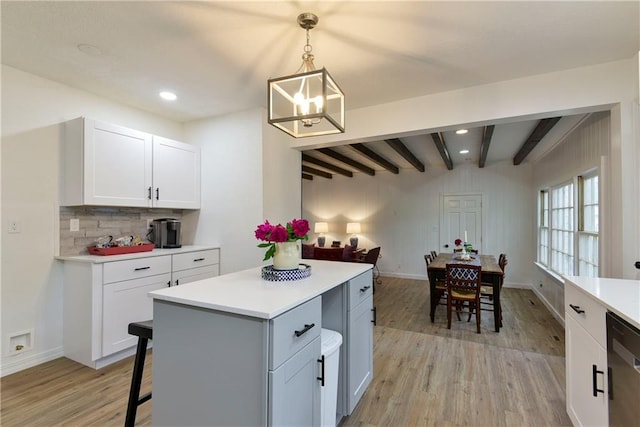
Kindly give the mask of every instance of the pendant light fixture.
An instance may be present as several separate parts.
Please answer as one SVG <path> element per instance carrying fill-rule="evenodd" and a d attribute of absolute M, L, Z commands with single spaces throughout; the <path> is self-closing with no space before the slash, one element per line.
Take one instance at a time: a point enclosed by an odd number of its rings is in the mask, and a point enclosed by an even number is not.
<path fill-rule="evenodd" d="M 297 21 L 301 28 L 306 29 L 306 43 L 302 57 L 302 64 L 295 74 L 268 80 L 268 123 L 280 129 L 295 138 L 340 133 L 344 133 L 344 94 L 325 68 L 316 71 L 313 61 L 314 57 L 308 31 L 318 24 L 318 17 L 311 13 L 303 13 L 298 16 Z"/>

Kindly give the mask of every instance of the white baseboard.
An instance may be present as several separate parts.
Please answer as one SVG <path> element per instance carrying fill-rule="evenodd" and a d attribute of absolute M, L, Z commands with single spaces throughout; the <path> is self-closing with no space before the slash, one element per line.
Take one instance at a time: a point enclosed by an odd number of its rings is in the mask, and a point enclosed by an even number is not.
<path fill-rule="evenodd" d="M 0 368 L 0 378 L 38 365 L 64 356 L 63 347 L 58 347 L 43 352 L 25 355 L 20 355 L 10 356 L 3 358 Z"/>
<path fill-rule="evenodd" d="M 559 323 L 565 328 L 565 324 L 564 317 L 560 315 L 544 296 L 534 287 L 532 286 L 531 288 L 540 301 L 542 301 L 542 302 L 548 310 Z"/>
<path fill-rule="evenodd" d="M 426 273 L 423 275 L 408 274 L 393 272 L 395 273 L 390 273 L 382 271 L 381 270 L 380 275 L 380 276 L 387 277 L 402 278 L 407 279 L 422 280 L 427 281 L 428 279 L 426 275 Z"/>

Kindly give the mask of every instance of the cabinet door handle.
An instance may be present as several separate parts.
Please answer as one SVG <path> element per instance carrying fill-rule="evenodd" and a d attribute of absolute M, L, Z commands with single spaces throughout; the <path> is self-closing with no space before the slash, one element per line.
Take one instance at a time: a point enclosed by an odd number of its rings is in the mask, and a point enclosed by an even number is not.
<path fill-rule="evenodd" d="M 604 389 L 598 389 L 597 386 L 597 374 L 603 374 L 604 376 L 604 371 L 600 371 L 598 370 L 596 365 L 594 363 L 592 366 L 592 378 L 593 396 L 596 397 L 599 392 L 604 394 Z"/>
<path fill-rule="evenodd" d="M 179 279 L 176 279 L 175 284 L 177 287 L 179 284 Z"/>
<path fill-rule="evenodd" d="M 168 287 L 171 287 L 171 281 L 168 281 L 167 284 Z"/>
<path fill-rule="evenodd" d="M 150 266 L 145 266 L 147 267 L 139 267 L 134 269 L 134 271 L 139 271 L 146 270 L 150 269 Z"/>
<path fill-rule="evenodd" d="M 194 259 L 193 262 L 198 262 L 203 261 L 206 259 L 204 258 L 196 258 L 198 259 Z"/>
<path fill-rule="evenodd" d="M 295 336 L 298 337 L 299 337 L 304 334 L 316 325 L 313 323 L 310 324 L 305 324 L 303 329 L 301 330 L 295 330 Z"/>
<path fill-rule="evenodd" d="M 373 326 L 377 325 L 377 313 L 375 305 L 371 310 L 373 313 L 373 320 L 370 321 L 375 325 Z"/>
<path fill-rule="evenodd" d="M 581 314 L 586 312 L 580 308 L 582 307 L 571 304 L 569 304 L 569 305 L 576 313 Z"/>
<path fill-rule="evenodd" d="M 364 287 L 360 289 L 360 292 L 364 293 L 365 292 L 369 289 L 370 289 L 371 286 L 364 286 Z"/>
<path fill-rule="evenodd" d="M 148 187 L 148 199 L 151 200 L 152 198 L 152 187 Z"/>
<path fill-rule="evenodd" d="M 325 355 L 322 355 L 320 359 L 316 360 L 321 364 L 321 376 L 316 378 L 316 379 L 321 381 L 321 386 L 324 387 L 325 385 Z"/>
<path fill-rule="evenodd" d="M 159 200 L 159 188 L 160 187 L 156 188 L 156 200 Z"/>

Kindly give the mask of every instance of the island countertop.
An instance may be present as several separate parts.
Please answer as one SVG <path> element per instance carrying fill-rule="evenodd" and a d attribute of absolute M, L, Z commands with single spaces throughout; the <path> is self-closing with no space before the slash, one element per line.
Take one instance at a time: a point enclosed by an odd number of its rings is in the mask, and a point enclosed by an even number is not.
<path fill-rule="evenodd" d="M 636 327 L 640 329 L 640 281 L 636 280 L 605 278 L 593 278 L 578 276 L 564 276 L 564 278 L 574 284 L 586 294 L 597 301 L 605 305 L 607 309 L 614 312 Z"/>
<path fill-rule="evenodd" d="M 280 282 L 263 280 L 261 276 L 262 267 L 254 268 L 155 291 L 148 293 L 154 299 L 265 319 L 271 319 L 327 291 L 372 268 L 372 264 L 304 259 L 302 263 L 311 265 L 311 276 L 304 279 Z"/>

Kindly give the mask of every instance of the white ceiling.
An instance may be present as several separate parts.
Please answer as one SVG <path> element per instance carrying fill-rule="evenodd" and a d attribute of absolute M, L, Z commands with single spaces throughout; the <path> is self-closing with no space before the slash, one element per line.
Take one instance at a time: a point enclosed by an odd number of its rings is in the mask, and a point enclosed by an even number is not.
<path fill-rule="evenodd" d="M 448 1 L 208 1 L 204 2 L 166 1 L 1 1 L 2 64 L 3 64 L 179 121 L 188 121 L 266 105 L 266 79 L 293 73 L 298 69 L 306 34 L 295 22 L 299 12 L 312 12 L 319 16 L 319 25 L 310 32 L 316 66 L 327 68 L 346 94 L 347 110 L 412 97 L 632 57 L 640 50 L 640 2 L 472 1 L 468 2 Z M 174 90 L 179 99 L 171 104 L 158 98 L 159 90 Z M 87 54 L 77 49 L 80 43 L 98 47 L 100 54 Z"/>

